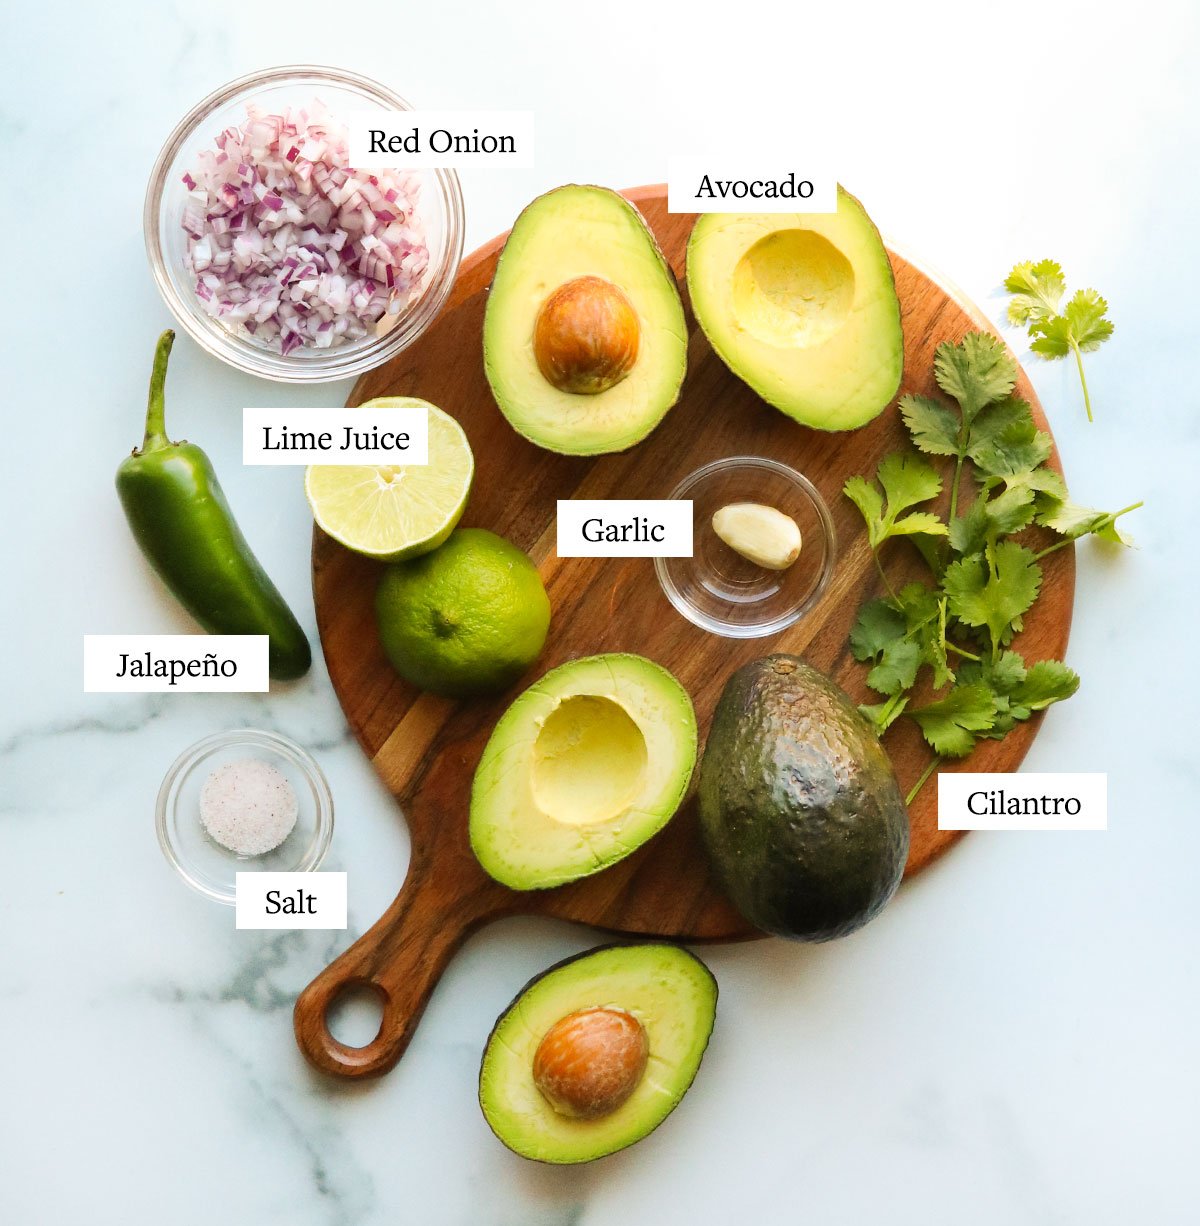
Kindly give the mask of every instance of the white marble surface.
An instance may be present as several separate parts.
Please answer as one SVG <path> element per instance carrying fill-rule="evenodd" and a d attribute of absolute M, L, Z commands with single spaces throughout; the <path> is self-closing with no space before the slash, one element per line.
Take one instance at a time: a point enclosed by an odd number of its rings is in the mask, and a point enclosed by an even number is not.
<path fill-rule="evenodd" d="M 1198 426 L 1195 363 L 1197 24 L 1187 3 L 1108 7 L 1066 4 L 810 6 L 639 3 L 486 5 L 163 3 L 44 2 L 8 11 L 0 77 L 0 134 L 9 186 L 4 205 L 4 643 L 0 821 L 0 1221 L 7 1223 L 420 1223 L 424 1226 L 687 1225 L 736 1221 L 987 1226 L 1195 1222 L 1200 1202 L 1195 1186 L 1197 957 L 1196 668 Z M 266 64 L 311 59 L 355 67 L 425 105 L 537 109 L 537 170 L 465 174 L 470 247 L 502 228 L 538 190 L 572 178 L 621 185 L 661 179 L 667 155 L 744 134 L 801 142 L 813 127 L 835 130 L 839 172 L 885 228 L 997 313 L 996 283 L 1015 259 L 1051 254 L 1111 297 L 1118 335 L 1088 362 L 1099 420 L 1088 427 L 1067 364 L 1031 366 L 1080 500 L 1116 506 L 1145 497 L 1133 554 L 1083 547 L 1070 661 L 1085 678 L 1079 697 L 1050 713 L 1028 768 L 1109 771 L 1111 828 L 1105 835 L 972 835 L 857 937 L 820 949 L 769 942 L 708 952 L 723 991 L 716 1035 L 697 1084 L 667 1126 L 631 1151 L 584 1169 L 540 1169 L 511 1156 L 488 1134 L 474 1100 L 478 1055 L 496 1013 L 529 975 L 597 938 L 568 924 L 510 921 L 477 935 L 454 962 L 401 1066 L 375 1086 L 344 1088 L 310 1074 L 290 1037 L 292 996 L 352 935 L 234 933 L 232 914 L 187 891 L 162 861 L 151 826 L 153 794 L 171 757 L 200 734 L 245 723 L 279 729 L 310 745 L 328 772 L 341 814 L 329 866 L 349 870 L 353 931 L 375 919 L 404 876 L 405 825 L 349 736 L 323 669 L 268 696 L 85 697 L 81 691 L 81 634 L 189 629 L 134 550 L 111 488 L 114 467 L 138 434 L 152 340 L 169 320 L 147 273 L 139 221 L 144 181 L 162 138 L 185 108 L 222 81 Z M 298 470 L 240 468 L 238 411 L 244 403 L 336 402 L 348 387 L 300 392 L 237 377 L 182 339 L 172 364 L 171 423 L 210 450 L 246 532 L 310 630 L 306 510 Z"/>

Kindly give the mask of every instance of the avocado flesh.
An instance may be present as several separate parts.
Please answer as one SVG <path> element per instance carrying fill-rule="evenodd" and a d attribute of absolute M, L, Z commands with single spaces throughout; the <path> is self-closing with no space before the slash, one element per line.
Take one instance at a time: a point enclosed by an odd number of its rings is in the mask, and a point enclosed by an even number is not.
<path fill-rule="evenodd" d="M 517 890 L 547 888 L 597 872 L 628 855 L 658 831 L 675 813 L 688 787 L 698 751 L 695 714 L 688 695 L 668 671 L 639 655 L 609 654 L 572 661 L 549 672 L 516 699 L 499 720 L 483 752 L 472 786 L 469 828 L 472 848 L 482 867 L 495 879 Z"/>
<path fill-rule="evenodd" d="M 519 216 L 501 254 L 487 303 L 483 333 L 485 371 L 497 404 L 514 429 L 535 444 L 560 453 L 590 455 L 624 450 L 648 435 L 677 400 L 686 370 L 687 331 L 676 281 L 638 210 L 617 193 L 601 187 L 570 185 L 553 190 L 533 201 Z M 543 377 L 534 353 L 533 336 L 538 313 L 548 297 L 567 282 L 589 274 L 610 282 L 622 291 L 635 310 L 640 327 L 637 357 L 627 375 L 609 389 L 592 395 L 560 391 Z"/>
<path fill-rule="evenodd" d="M 647 1135 L 671 1113 L 693 1081 L 710 1036 L 715 1017 L 717 985 L 708 969 L 686 950 L 666 943 L 605 947 L 565 961 L 533 980 L 499 1018 L 489 1039 L 481 1066 L 479 1098 L 487 1122 L 499 1139 L 514 1152 L 539 1161 L 563 1164 L 589 1161 L 622 1149 Z M 593 1120 L 571 1119 L 552 1108 L 533 1082 L 533 1058 L 543 1037 L 562 1017 L 593 1006 L 621 1009 L 635 1016 L 645 1028 L 649 1046 L 647 1070 L 629 1098 L 611 1114 Z"/>
<path fill-rule="evenodd" d="M 907 811 L 888 758 L 877 737 L 843 691 L 828 678 L 791 656 L 777 655 L 749 663 L 731 676 L 718 704 L 702 762 L 698 794 L 702 835 L 718 881 L 744 916 L 762 930 L 793 939 L 821 942 L 854 931 L 878 913 L 896 890 L 904 870 L 910 834 Z"/>
<path fill-rule="evenodd" d="M 897 393 L 903 369 L 903 338 L 892 267 L 880 236 L 859 202 L 839 187 L 836 214 L 704 214 L 695 223 L 688 245 L 687 280 L 694 314 L 717 354 L 757 394 L 795 420 L 813 428 L 834 431 L 854 429 L 877 417 Z"/>

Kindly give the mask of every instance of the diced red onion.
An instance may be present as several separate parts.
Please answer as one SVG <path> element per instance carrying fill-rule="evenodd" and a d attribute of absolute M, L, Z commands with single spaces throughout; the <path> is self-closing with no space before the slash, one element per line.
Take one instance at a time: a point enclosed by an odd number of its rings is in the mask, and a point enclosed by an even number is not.
<path fill-rule="evenodd" d="M 259 103 L 248 103 L 246 122 L 218 133 L 213 148 L 199 153 L 195 169 L 182 177 L 190 193 L 180 221 L 187 236 L 186 268 L 196 278 L 195 291 L 206 312 L 286 355 L 303 346 L 330 348 L 366 336 L 385 315 L 396 315 L 423 292 L 430 256 L 419 214 L 420 175 L 404 171 L 355 172 L 348 164 L 348 132 L 318 100 L 310 107 L 267 114 Z"/>

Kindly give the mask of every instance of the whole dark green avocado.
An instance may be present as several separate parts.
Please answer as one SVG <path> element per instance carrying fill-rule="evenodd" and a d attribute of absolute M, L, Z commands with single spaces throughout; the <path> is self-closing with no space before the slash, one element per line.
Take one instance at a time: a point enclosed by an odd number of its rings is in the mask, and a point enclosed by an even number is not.
<path fill-rule="evenodd" d="M 744 917 L 766 932 L 797 940 L 824 941 L 851 933 L 875 916 L 892 896 L 902 877 L 909 841 L 909 817 L 887 754 L 848 696 L 832 680 L 795 657 L 777 654 L 751 662 L 732 674 L 718 703 L 701 766 L 698 797 L 702 833 L 717 879 Z"/>

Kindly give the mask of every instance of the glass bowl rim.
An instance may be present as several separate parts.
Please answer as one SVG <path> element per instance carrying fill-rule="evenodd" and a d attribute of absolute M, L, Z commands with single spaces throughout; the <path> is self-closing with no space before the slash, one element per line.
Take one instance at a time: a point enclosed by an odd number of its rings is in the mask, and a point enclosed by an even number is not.
<path fill-rule="evenodd" d="M 736 640 L 763 638 L 779 633 L 793 625 L 818 602 L 828 588 L 836 562 L 837 546 L 835 526 L 827 502 L 812 481 L 790 465 L 768 457 L 742 454 L 713 460 L 694 469 L 681 479 L 668 496 L 672 500 L 681 499 L 705 478 L 726 470 L 749 467 L 769 470 L 798 487 L 811 501 L 821 527 L 825 548 L 821 571 L 811 592 L 796 606 L 764 623 L 737 625 L 715 619 L 701 612 L 680 591 L 669 573 L 669 563 L 678 559 L 654 558 L 655 573 L 661 588 L 671 605 L 691 623 L 710 633 Z"/>
<path fill-rule="evenodd" d="M 326 359 L 302 364 L 291 362 L 288 356 L 257 348 L 228 328 L 217 339 L 200 322 L 198 309 L 181 295 L 170 275 L 159 214 L 170 168 L 206 117 L 251 90 L 308 82 L 358 89 L 395 110 L 413 110 L 410 103 L 382 83 L 351 70 L 325 65 L 301 63 L 273 66 L 245 74 L 217 88 L 191 107 L 166 138 L 150 171 L 143 207 L 144 243 L 156 289 L 176 323 L 207 353 L 243 373 L 281 383 L 316 384 L 358 376 L 385 363 L 413 343 L 438 316 L 455 283 L 465 244 L 465 210 L 461 184 L 454 168 L 438 168 L 429 172 L 438 184 L 445 211 L 446 256 L 423 294 L 387 332 L 360 348 L 344 347 L 325 349 Z"/>
<path fill-rule="evenodd" d="M 319 765 L 307 749 L 282 734 L 267 730 L 243 727 L 210 734 L 191 744 L 178 755 L 167 770 L 157 794 L 155 818 L 158 841 L 165 858 L 189 886 L 210 899 L 231 906 L 235 904 L 235 893 L 216 890 L 194 876 L 170 833 L 180 782 L 206 758 L 219 749 L 240 745 L 266 747 L 294 763 L 306 777 L 316 797 L 316 822 L 313 837 L 299 862 L 293 869 L 280 871 L 312 872 L 319 868 L 328 850 L 334 829 L 334 806 L 327 778 Z"/>

